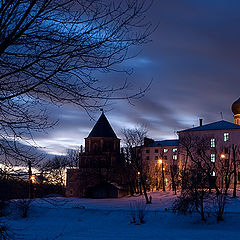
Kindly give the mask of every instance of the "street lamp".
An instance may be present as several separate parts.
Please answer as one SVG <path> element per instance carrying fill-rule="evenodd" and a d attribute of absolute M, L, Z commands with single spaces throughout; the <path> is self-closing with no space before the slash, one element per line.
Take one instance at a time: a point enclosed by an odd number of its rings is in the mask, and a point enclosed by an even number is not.
<path fill-rule="evenodd" d="M 220 157 L 223 159 L 226 157 L 225 154 L 221 154 Z"/>
<path fill-rule="evenodd" d="M 35 183 L 35 179 L 36 180 L 34 175 L 33 174 L 30 178 L 30 180 L 33 182 L 31 183 Z"/>
<path fill-rule="evenodd" d="M 139 170 L 137 173 L 137 181 L 140 193 L 142 196 L 142 192 L 141 179 L 141 173 Z"/>
<path fill-rule="evenodd" d="M 165 168 L 164 167 L 163 160 L 161 159 L 158 160 L 159 165 L 161 165 L 162 169 L 162 177 L 163 187 L 163 191 L 165 191 L 165 179 L 164 174 Z"/>

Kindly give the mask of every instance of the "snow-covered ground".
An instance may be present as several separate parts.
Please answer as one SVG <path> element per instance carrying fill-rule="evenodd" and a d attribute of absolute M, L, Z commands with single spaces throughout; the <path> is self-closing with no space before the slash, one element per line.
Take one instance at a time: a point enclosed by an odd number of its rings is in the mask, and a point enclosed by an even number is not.
<path fill-rule="evenodd" d="M 73 199 L 67 198 L 35 199 L 32 204 L 28 219 L 22 219 L 17 212 L 1 219 L 9 225 L 13 234 L 16 239 L 32 240 L 75 239 L 99 239 L 103 240 L 116 239 L 124 239 L 153 240 L 158 239 L 165 240 L 176 239 L 180 240 L 191 239 L 195 240 L 199 239 L 203 240 L 240 239 L 240 199 L 230 199 L 224 217 L 224 222 L 216 223 L 215 217 L 210 217 L 206 223 L 201 222 L 198 215 L 187 216 L 177 215 L 171 212 L 171 206 L 175 198 L 174 195 L 168 192 L 164 193 L 155 192 L 151 193 L 152 199 L 152 204 L 147 205 L 146 212 L 145 223 L 140 225 L 131 224 L 131 210 L 130 206 L 142 199 L 142 196 L 134 197 L 126 197 L 119 199 Z"/>

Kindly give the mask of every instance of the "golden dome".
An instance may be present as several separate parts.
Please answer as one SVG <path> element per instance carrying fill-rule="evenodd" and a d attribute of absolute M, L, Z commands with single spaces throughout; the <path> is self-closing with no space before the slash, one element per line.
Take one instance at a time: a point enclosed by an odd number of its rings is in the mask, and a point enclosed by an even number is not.
<path fill-rule="evenodd" d="M 240 114 L 240 97 L 239 99 L 235 101 L 232 105 L 232 112 L 235 114 L 233 115 L 237 114 Z"/>

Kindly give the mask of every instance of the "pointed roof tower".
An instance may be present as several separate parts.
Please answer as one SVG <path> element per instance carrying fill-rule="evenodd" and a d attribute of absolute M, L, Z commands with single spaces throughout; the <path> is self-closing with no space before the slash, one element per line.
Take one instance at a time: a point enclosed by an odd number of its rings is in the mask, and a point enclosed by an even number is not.
<path fill-rule="evenodd" d="M 100 117 L 97 122 L 88 136 L 88 138 L 96 137 L 113 138 L 117 138 L 117 137 L 111 126 L 104 113 L 103 111 Z"/>

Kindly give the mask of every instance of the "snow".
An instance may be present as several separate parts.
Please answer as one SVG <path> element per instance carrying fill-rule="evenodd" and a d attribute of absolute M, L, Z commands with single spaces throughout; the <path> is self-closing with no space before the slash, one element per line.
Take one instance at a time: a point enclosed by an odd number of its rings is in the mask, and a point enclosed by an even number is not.
<path fill-rule="evenodd" d="M 133 197 L 126 197 L 118 199 L 87 199 L 61 198 L 35 199 L 32 204 L 28 218 L 24 219 L 20 217 L 18 212 L 14 211 L 9 216 L 0 219 L 6 222 L 9 226 L 16 239 L 32 240 L 75 239 L 81 240 L 96 239 L 105 240 L 114 239 L 118 240 L 123 239 L 153 240 L 157 239 L 170 240 L 176 239 L 181 240 L 191 239 L 196 240 L 200 239 L 203 240 L 239 239 L 240 233 L 239 220 L 240 222 L 240 198 L 234 199 L 230 198 L 224 217 L 224 222 L 217 223 L 214 216 L 210 216 L 206 223 L 200 222 L 200 218 L 197 214 L 189 215 L 176 215 L 171 210 L 171 206 L 176 196 L 169 192 L 153 192 L 151 194 L 153 203 L 146 205 L 146 212 L 145 223 L 140 225 L 131 224 L 131 211 L 130 204 L 144 200 L 143 196 Z M 237 195 L 240 196 L 240 191 Z"/>

